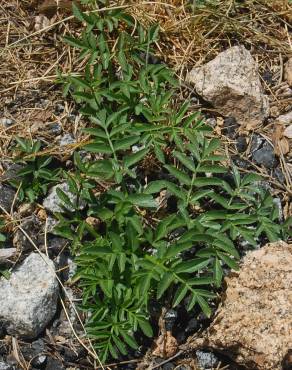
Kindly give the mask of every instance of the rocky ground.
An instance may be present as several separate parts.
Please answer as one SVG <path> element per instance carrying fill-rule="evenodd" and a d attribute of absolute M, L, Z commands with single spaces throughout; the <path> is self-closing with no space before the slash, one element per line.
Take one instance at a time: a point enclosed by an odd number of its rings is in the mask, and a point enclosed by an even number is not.
<path fill-rule="evenodd" d="M 71 1 L 61 1 L 58 8 L 53 1 L 30 1 L 16 2 L 3 0 L 0 5 L 0 40 L 1 46 L 0 89 L 0 214 L 6 225 L 3 231 L 8 237 L 0 251 L 0 270 L 4 276 L 0 281 L 0 370 L 33 369 L 58 370 L 101 368 L 95 351 L 84 335 L 84 318 L 77 308 L 80 301 L 80 292 L 73 279 L 75 267 L 67 240 L 51 233 L 54 223 L 53 213 L 63 211 L 54 186 L 40 202 L 31 204 L 19 201 L 17 191 L 10 184 L 17 176 L 18 165 L 14 163 L 12 149 L 16 135 L 40 140 L 46 144 L 45 152 L 53 156 L 58 166 L 66 169 L 72 166 L 72 152 L 87 139 L 79 130 L 86 125 L 72 102 L 63 98 L 60 87 L 55 83 L 57 66 L 67 71 L 79 66 L 73 51 L 62 43 L 61 38 L 65 33 L 76 32 L 77 25 L 70 18 Z M 222 1 L 220 8 L 213 12 L 201 8 L 196 24 L 192 23 L 180 1 L 172 0 L 167 5 L 134 6 L 130 11 L 146 23 L 156 20 L 161 23 L 163 38 L 160 47 L 161 57 L 174 68 L 181 81 L 181 95 L 190 97 L 194 110 L 199 110 L 205 119 L 214 129 L 214 133 L 224 141 L 227 156 L 245 172 L 253 170 L 261 174 L 264 180 L 259 186 L 269 188 L 280 211 L 279 224 L 292 215 L 291 199 L 292 79 L 291 38 L 291 9 L 286 1 L 259 2 L 255 1 L 242 2 L 235 9 L 229 1 Z M 265 241 L 259 240 L 255 251 L 250 251 L 250 245 L 242 244 L 240 253 L 243 257 L 240 272 L 229 274 L 219 307 L 214 304 L 212 319 L 207 319 L 201 312 L 187 314 L 183 306 L 164 312 L 155 328 L 157 338 L 154 343 L 148 342 L 129 357 L 105 368 L 144 369 L 268 369 L 292 369 L 292 338 L 291 334 L 292 300 L 291 292 L 292 274 L 292 246 L 283 242 L 263 246 Z M 66 184 L 58 184 L 67 192 Z"/>

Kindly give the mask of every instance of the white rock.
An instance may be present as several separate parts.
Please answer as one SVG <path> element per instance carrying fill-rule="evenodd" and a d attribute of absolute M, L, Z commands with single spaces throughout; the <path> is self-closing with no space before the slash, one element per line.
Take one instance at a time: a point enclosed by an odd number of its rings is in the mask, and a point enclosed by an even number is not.
<path fill-rule="evenodd" d="M 15 368 L 15 367 L 8 364 L 2 361 L 0 361 L 0 370 L 14 370 Z"/>
<path fill-rule="evenodd" d="M 53 187 L 52 188 L 48 196 L 44 199 L 43 204 L 44 208 L 54 213 L 54 212 L 58 212 L 59 213 L 64 212 L 64 210 L 68 210 L 72 212 L 74 211 L 74 208 L 70 206 L 65 204 L 59 197 L 57 193 L 58 188 L 62 190 L 69 198 L 73 205 L 76 205 L 77 197 L 76 195 L 69 191 L 69 186 L 67 183 L 63 183 L 57 185 Z M 86 206 L 84 201 L 80 201 L 80 203 L 78 207 L 78 209 L 82 209 Z"/>
<path fill-rule="evenodd" d="M 292 122 L 292 111 L 289 112 L 283 115 L 280 115 L 277 119 L 278 122 L 284 124 L 291 124 Z"/>
<path fill-rule="evenodd" d="M 13 123 L 14 125 L 14 121 L 11 119 L 7 118 L 3 117 L 5 118 L 0 119 L 0 125 L 2 125 L 7 128 L 8 127 L 12 125 Z"/>
<path fill-rule="evenodd" d="M 241 126 L 254 127 L 262 122 L 264 118 L 268 116 L 269 112 L 269 106 L 268 99 L 263 93 L 258 72 L 258 66 L 249 51 L 242 46 L 234 46 L 221 53 L 214 59 L 203 66 L 194 68 L 187 76 L 187 81 L 193 84 L 198 94 L 213 105 L 222 115 L 234 117 Z"/>
<path fill-rule="evenodd" d="M 0 281 L 1 304 L 0 309 L 0 322 L 4 325 L 9 335 L 18 335 L 25 338 L 32 339 L 41 333 L 53 317 L 56 311 L 59 287 L 53 262 L 44 255 L 40 255 L 37 253 L 31 253 L 25 260 L 21 266 L 12 273 L 9 280 L 2 278 Z"/>
<path fill-rule="evenodd" d="M 196 352 L 196 356 L 199 366 L 200 369 L 211 369 L 216 368 L 219 362 L 218 358 L 211 352 L 201 351 L 202 350 L 197 350 Z"/>
<path fill-rule="evenodd" d="M 60 139 L 59 144 L 61 146 L 65 146 L 67 145 L 76 143 L 76 141 L 74 137 L 70 134 L 66 133 L 68 134 L 64 134 Z"/>

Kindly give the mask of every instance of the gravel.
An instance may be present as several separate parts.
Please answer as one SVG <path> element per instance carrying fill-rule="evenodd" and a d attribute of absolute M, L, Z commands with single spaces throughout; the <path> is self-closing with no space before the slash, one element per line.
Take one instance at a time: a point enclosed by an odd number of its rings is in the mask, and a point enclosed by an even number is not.
<path fill-rule="evenodd" d="M 196 351 L 196 355 L 199 367 L 204 370 L 211 369 L 217 366 L 219 362 L 218 358 L 211 352 L 210 352 L 198 350 Z"/>
<path fill-rule="evenodd" d="M 4 208 L 9 213 L 14 200 L 16 192 L 11 188 L 0 183 L 0 206 Z M 1 214 L 2 213 L 2 209 L 0 209 Z"/>
<path fill-rule="evenodd" d="M 262 165 L 269 169 L 270 169 L 274 168 L 277 164 L 277 160 L 274 153 L 273 147 L 269 143 L 265 142 L 261 148 L 257 150 L 253 153 L 252 158 L 255 163 L 259 165 Z"/>

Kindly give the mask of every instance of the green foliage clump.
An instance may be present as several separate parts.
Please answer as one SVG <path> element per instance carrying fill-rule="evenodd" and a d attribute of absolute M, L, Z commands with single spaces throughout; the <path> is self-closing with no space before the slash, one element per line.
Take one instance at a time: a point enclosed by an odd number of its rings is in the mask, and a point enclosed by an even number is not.
<path fill-rule="evenodd" d="M 15 179 L 10 180 L 10 184 L 18 190 L 18 197 L 20 201 L 26 198 L 31 202 L 37 201 L 39 197 L 47 194 L 49 186 L 58 182 L 59 180 L 60 170 L 52 168 L 53 156 L 39 155 L 41 147 L 41 141 L 33 141 L 16 137 L 17 146 L 15 148 L 15 152 L 17 152 L 17 156 L 15 157 L 14 161 L 23 167 L 18 171 Z"/>
<path fill-rule="evenodd" d="M 211 137 L 211 130 L 200 119 L 197 113 L 190 112 L 188 101 L 177 108 L 176 93 L 178 84 L 172 71 L 163 63 L 156 63 L 153 48 L 158 37 L 158 29 L 156 25 L 146 30 L 129 15 L 120 10 L 84 13 L 73 5 L 74 15 L 86 26 L 80 38 L 66 37 L 67 43 L 80 50 L 80 59 L 86 61 L 83 73 L 73 74 L 63 80 L 65 94 L 70 94 L 80 106 L 80 111 L 92 124 L 84 130 L 91 138 L 91 142 L 82 148 L 97 158 L 86 162 L 79 152 L 74 155 L 76 173 L 67 176 L 70 189 L 87 202 L 87 215 L 78 210 L 66 216 L 61 216 L 56 232 L 71 240 L 78 267 L 76 278 L 83 290 L 82 309 L 88 313 L 87 330 L 103 360 L 110 356 L 115 358 L 127 352 L 127 347 L 138 348 L 133 334 L 138 330 L 151 337 L 152 329 L 149 323 L 149 306 L 152 299 L 161 300 L 166 305 L 176 307 L 184 300 L 189 311 L 197 304 L 208 317 L 211 313 L 209 303 L 222 281 L 224 267 L 236 269 L 239 256 L 236 247 L 238 240 L 246 240 L 253 246 L 261 236 L 273 241 L 281 238 L 282 228 L 277 224 L 278 212 L 270 195 L 256 185 L 260 178 L 254 174 L 242 176 L 234 166 L 231 171 L 222 165 L 225 158 L 220 152 L 220 141 Z M 98 221 L 98 227 L 86 222 L 89 215 Z M 166 206 L 160 205 L 161 197 L 166 201 Z"/>

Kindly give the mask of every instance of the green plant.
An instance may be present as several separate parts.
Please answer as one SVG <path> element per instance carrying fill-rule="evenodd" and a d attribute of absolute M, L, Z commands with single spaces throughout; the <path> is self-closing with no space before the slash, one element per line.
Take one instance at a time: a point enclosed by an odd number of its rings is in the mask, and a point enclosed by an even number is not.
<path fill-rule="evenodd" d="M 4 220 L 0 219 L 0 246 L 1 248 L 1 244 L 6 241 L 6 237 L 4 233 L 2 232 L 5 225 L 5 224 Z"/>
<path fill-rule="evenodd" d="M 37 155 L 41 148 L 41 143 L 38 141 L 32 142 L 28 140 L 16 137 L 17 146 L 15 148 L 16 155 L 15 162 L 24 166 L 18 171 L 16 179 L 10 181 L 11 185 L 18 189 L 18 196 L 20 200 L 27 198 L 30 202 L 34 202 L 41 196 L 46 195 L 48 188 L 50 185 L 58 182 L 60 170 L 51 168 L 53 157 L 49 156 Z"/>
<path fill-rule="evenodd" d="M 59 224 L 55 232 L 71 240 L 78 267 L 76 278 L 83 290 L 82 308 L 88 315 L 87 330 L 104 362 L 109 356 L 116 357 L 127 352 L 127 346 L 134 348 L 138 345 L 133 335 L 138 329 L 148 336 L 152 337 L 152 329 L 149 323 L 149 304 L 152 299 L 162 300 L 165 305 L 175 307 L 184 301 L 189 311 L 197 304 L 208 317 L 211 313 L 209 301 L 221 285 L 224 267 L 236 269 L 239 256 L 236 246 L 242 238 L 254 246 L 259 237 L 274 241 L 282 236 L 282 227 L 277 224 L 278 212 L 270 196 L 255 183 L 261 178 L 254 174 L 242 176 L 235 167 L 229 168 L 221 164 L 227 159 L 221 153 L 219 140 L 211 137 L 211 129 L 203 123 L 198 114 L 191 113 L 187 102 L 177 108 L 176 90 L 177 82 L 172 71 L 163 63 L 153 64 L 153 46 L 158 36 L 158 26 L 153 26 L 147 31 L 131 17 L 120 10 L 110 10 L 83 14 L 74 4 L 73 10 L 76 17 L 87 25 L 80 38 L 66 37 L 67 43 L 81 50 L 80 59 L 86 59 L 85 73 L 62 78 L 65 94 L 70 94 L 81 107 L 80 112 L 91 121 L 91 126 L 84 130 L 93 140 L 82 149 L 99 156 L 96 160 L 84 162 L 80 154 L 74 153 L 75 172 L 68 176 L 69 189 L 88 204 L 85 211 L 76 210 L 65 215 L 59 215 Z M 72 207 L 65 194 L 59 194 L 63 201 Z M 97 221 L 95 225 L 88 222 L 88 216 Z"/>
<path fill-rule="evenodd" d="M 0 250 L 3 246 L 3 244 L 6 240 L 6 236 L 4 231 L 3 231 L 5 228 L 5 220 L 0 218 Z M 7 279 L 9 279 L 10 275 L 10 273 L 8 269 L 4 266 L 3 265 L 2 267 L 0 263 L 0 276 L 2 276 Z"/>

